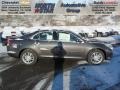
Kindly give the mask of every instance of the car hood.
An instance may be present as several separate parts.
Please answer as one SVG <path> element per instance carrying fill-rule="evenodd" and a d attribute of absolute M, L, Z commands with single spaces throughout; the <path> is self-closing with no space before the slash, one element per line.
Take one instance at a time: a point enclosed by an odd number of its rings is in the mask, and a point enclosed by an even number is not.
<path fill-rule="evenodd" d="M 92 38 L 88 38 L 84 40 L 88 43 L 100 43 L 105 44 L 109 44 L 109 42 L 103 41 L 97 40 L 99 39 Z"/>

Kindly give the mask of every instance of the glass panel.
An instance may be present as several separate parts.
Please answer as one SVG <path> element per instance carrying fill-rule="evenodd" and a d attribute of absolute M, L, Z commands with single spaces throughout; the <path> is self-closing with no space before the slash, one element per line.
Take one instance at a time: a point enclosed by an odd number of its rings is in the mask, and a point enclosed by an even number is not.
<path fill-rule="evenodd" d="M 51 32 L 42 32 L 44 33 L 40 33 L 40 40 L 52 40 L 53 35 L 52 34 Z"/>
<path fill-rule="evenodd" d="M 39 34 L 38 34 L 34 36 L 33 39 L 39 39 Z"/>
<path fill-rule="evenodd" d="M 33 39 L 44 40 L 52 40 L 53 38 L 53 36 L 51 32 L 42 32 L 38 34 L 33 37 Z"/>
<path fill-rule="evenodd" d="M 72 33 L 70 36 L 70 41 L 75 42 L 77 42 L 78 38 L 77 40 L 77 36 L 76 38 Z"/>
<path fill-rule="evenodd" d="M 68 33 L 66 33 L 62 32 L 64 33 L 59 33 L 59 40 L 61 41 L 70 42 L 70 34 Z"/>
<path fill-rule="evenodd" d="M 40 33 L 40 40 L 47 40 L 47 36 L 46 33 Z"/>
<path fill-rule="evenodd" d="M 51 32 L 45 34 L 47 34 L 47 40 L 52 40 L 53 38 L 53 36 Z"/>

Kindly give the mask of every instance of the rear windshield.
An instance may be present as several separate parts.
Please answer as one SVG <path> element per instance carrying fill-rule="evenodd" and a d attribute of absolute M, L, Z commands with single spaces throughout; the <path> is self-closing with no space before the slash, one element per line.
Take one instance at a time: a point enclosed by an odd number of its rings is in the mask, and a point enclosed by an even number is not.
<path fill-rule="evenodd" d="M 35 31 L 35 32 L 23 35 L 24 36 L 22 36 L 18 38 L 24 39 L 28 39 L 29 38 L 36 33 L 40 31 Z"/>

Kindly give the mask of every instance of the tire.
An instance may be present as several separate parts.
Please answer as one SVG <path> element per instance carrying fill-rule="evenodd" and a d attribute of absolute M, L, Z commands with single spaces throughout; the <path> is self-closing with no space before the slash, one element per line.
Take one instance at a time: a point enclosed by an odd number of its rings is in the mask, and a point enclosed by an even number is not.
<path fill-rule="evenodd" d="M 20 56 L 20 60 L 21 60 L 23 64 L 28 65 L 34 65 L 37 61 L 37 55 L 34 51 L 30 49 L 27 49 L 23 51 Z"/>
<path fill-rule="evenodd" d="M 105 60 L 105 56 L 103 52 L 104 51 L 98 50 L 100 49 L 96 49 L 91 51 L 90 51 L 87 58 L 88 63 L 93 64 L 95 65 L 100 64 Z"/>

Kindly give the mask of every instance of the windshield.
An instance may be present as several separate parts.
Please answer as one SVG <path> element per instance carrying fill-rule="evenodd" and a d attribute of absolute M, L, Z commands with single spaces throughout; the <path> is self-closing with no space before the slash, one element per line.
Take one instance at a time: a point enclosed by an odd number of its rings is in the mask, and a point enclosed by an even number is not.
<path fill-rule="evenodd" d="M 72 34 L 76 35 L 80 40 L 86 41 L 86 39 L 80 35 L 75 33 Z"/>

